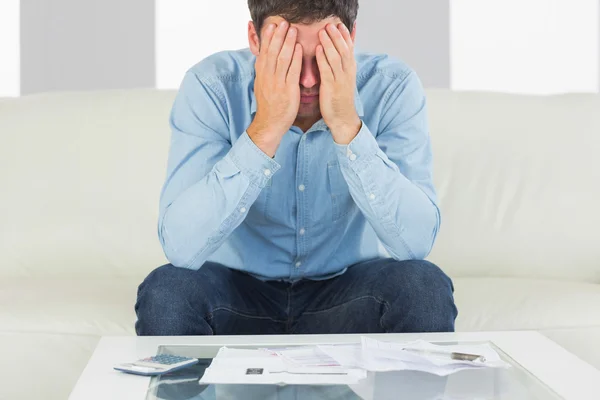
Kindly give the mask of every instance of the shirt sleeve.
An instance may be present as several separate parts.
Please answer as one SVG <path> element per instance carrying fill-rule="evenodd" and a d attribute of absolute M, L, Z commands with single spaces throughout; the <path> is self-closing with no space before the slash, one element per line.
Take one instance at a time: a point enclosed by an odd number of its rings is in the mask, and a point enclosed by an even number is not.
<path fill-rule="evenodd" d="M 431 250 L 440 225 L 440 215 L 435 191 L 432 180 L 432 155 L 426 111 L 426 100 L 421 83 L 415 73 L 411 72 L 403 79 L 393 83 L 383 100 L 385 105 L 380 122 L 377 136 L 374 136 L 364 122 L 357 136 L 347 145 L 337 145 L 338 157 L 343 175 L 348 184 L 351 194 L 357 205 L 374 229 L 380 240 L 393 258 L 400 260 L 425 258 Z"/>
<path fill-rule="evenodd" d="M 274 173 L 280 169 L 280 165 L 257 147 L 245 132 L 232 144 L 229 131 L 228 113 L 222 92 L 217 84 L 201 80 L 189 70 L 182 83 L 173 105 L 170 117 L 171 136 L 166 179 L 160 197 L 158 235 L 166 256 L 173 265 L 197 270 L 243 221 L 249 209 Z"/>

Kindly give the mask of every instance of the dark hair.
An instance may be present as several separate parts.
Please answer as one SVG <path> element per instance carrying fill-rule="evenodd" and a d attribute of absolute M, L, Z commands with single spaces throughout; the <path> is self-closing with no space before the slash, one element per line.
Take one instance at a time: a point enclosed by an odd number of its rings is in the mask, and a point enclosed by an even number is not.
<path fill-rule="evenodd" d="M 272 16 L 280 16 L 290 23 L 300 23 L 309 24 L 323 20 L 329 17 L 338 17 L 346 26 L 351 31 L 356 20 L 359 6 L 357 0 L 248 0 L 248 6 L 256 31 L 259 36 L 266 18 Z"/>

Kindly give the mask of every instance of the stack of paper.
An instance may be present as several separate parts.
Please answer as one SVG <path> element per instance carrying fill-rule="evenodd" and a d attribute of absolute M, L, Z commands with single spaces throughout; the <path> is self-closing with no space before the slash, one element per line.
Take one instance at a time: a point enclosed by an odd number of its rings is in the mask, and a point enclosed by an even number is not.
<path fill-rule="evenodd" d="M 352 344 L 301 346 L 282 348 L 258 349 L 234 349 L 223 346 L 199 382 L 206 384 L 343 384 L 348 385 L 355 384 L 367 377 L 367 371 L 390 371 L 411 370 L 425 372 L 443 376 L 465 369 L 506 367 L 510 365 L 503 361 L 494 349 L 488 345 L 459 345 L 439 346 L 421 340 L 407 343 L 393 343 L 362 337 L 360 343 Z M 451 353 L 466 353 L 482 356 L 474 361 L 455 360 L 451 357 Z"/>
<path fill-rule="evenodd" d="M 443 376 L 466 369 L 481 368 L 504 368 L 510 365 L 502 360 L 497 352 L 489 345 L 450 345 L 438 346 L 422 340 L 405 343 L 384 342 L 362 336 L 360 344 L 340 345 L 321 345 L 317 347 L 342 366 L 360 368 L 370 371 L 387 371 L 410 370 L 421 371 Z M 450 356 L 452 352 L 473 354 L 482 356 L 479 360 L 473 361 L 454 360 Z"/>

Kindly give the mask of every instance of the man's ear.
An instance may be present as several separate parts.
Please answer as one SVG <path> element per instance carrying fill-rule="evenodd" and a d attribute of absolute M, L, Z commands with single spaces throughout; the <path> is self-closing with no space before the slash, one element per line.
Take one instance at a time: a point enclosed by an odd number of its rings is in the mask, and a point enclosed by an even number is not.
<path fill-rule="evenodd" d="M 248 35 L 249 47 L 252 53 L 256 56 L 258 56 L 260 51 L 260 40 L 256 30 L 253 22 L 249 20 L 248 27 Z"/>

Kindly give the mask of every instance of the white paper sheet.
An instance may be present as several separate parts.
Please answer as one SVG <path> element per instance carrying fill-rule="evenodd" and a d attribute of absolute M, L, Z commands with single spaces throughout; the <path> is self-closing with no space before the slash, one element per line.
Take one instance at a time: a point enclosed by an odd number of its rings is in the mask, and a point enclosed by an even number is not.
<path fill-rule="evenodd" d="M 341 366 L 338 362 L 322 351 L 320 350 L 318 346 L 298 346 L 296 347 L 291 347 L 271 349 L 262 349 L 262 350 L 281 357 L 293 364 L 297 366 L 331 367 L 332 366 Z"/>
<path fill-rule="evenodd" d="M 501 360 L 499 355 L 488 345 L 467 346 L 463 345 L 439 346 L 423 341 L 406 342 L 402 343 L 380 341 L 362 336 L 360 344 L 338 345 L 320 345 L 319 349 L 345 367 L 362 368 L 369 371 L 377 371 L 382 372 L 389 371 L 412 370 L 430 373 L 441 376 L 445 376 L 466 369 L 493 367 L 508 367 L 508 364 Z M 405 348 L 410 348 L 422 350 L 469 353 L 482 355 L 486 357 L 486 363 L 455 360 L 448 357 L 443 357 L 428 355 L 421 355 L 406 351 Z"/>
<path fill-rule="evenodd" d="M 450 366 L 487 367 L 505 367 L 509 365 L 502 361 L 498 353 L 488 344 L 476 345 L 437 345 L 421 340 L 407 343 L 385 342 L 365 337 L 361 337 L 361 342 L 363 354 L 367 354 L 373 357 L 378 357 L 417 363 L 428 363 L 437 366 Z M 435 353 L 451 353 L 451 352 L 475 354 L 485 357 L 485 362 L 475 361 L 454 360 L 448 356 L 441 356 Z M 405 351 L 406 349 L 422 350 L 422 354 Z"/>
<path fill-rule="evenodd" d="M 337 366 L 299 366 L 288 361 L 283 357 L 261 350 L 232 349 L 224 347 L 219 352 L 200 380 L 201 384 L 285 384 L 304 385 L 335 384 L 346 385 L 355 384 L 366 377 L 366 371 L 359 369 L 350 369 Z M 315 349 L 305 349 L 306 354 Z M 249 373 L 249 369 L 255 372 L 261 373 Z M 304 356 L 298 353 L 299 358 Z"/>

